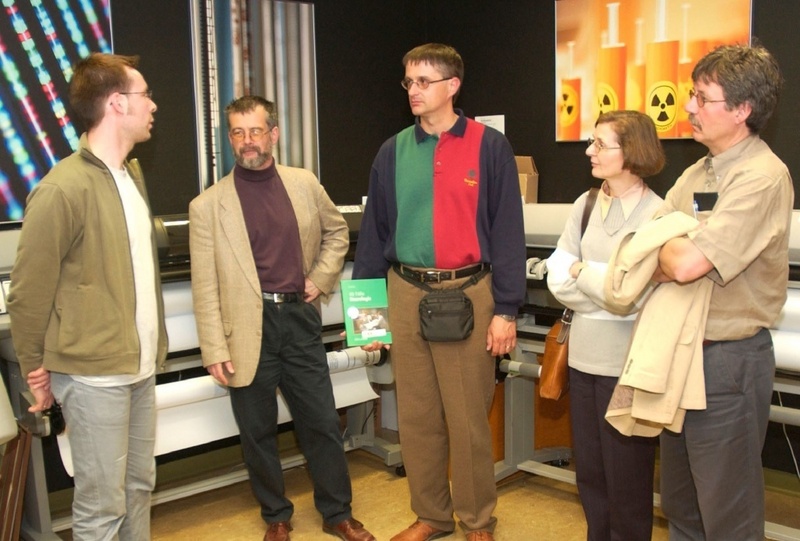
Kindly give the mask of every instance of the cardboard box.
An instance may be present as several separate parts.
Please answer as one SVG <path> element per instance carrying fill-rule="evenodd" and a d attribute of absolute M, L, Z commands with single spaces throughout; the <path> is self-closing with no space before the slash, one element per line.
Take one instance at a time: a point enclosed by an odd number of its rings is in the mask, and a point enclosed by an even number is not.
<path fill-rule="evenodd" d="M 528 156 L 515 156 L 519 177 L 520 189 L 524 203 L 537 203 L 538 199 L 538 185 L 539 175 L 532 157 Z"/>

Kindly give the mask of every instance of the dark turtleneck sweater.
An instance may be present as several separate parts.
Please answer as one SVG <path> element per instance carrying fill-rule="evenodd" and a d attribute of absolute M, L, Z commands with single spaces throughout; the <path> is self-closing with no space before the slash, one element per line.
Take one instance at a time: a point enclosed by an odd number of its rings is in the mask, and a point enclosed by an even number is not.
<path fill-rule="evenodd" d="M 272 165 L 263 170 L 248 170 L 236 164 L 234 171 L 234 182 L 241 204 L 245 222 L 262 291 L 274 293 L 304 293 L 304 278 L 302 258 L 302 247 L 296 217 L 290 199 L 273 161 Z"/>

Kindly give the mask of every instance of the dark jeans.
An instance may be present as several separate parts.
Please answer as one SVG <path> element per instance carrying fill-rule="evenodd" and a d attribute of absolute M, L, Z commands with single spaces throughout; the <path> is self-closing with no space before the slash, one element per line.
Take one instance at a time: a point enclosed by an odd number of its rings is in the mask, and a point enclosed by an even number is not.
<path fill-rule="evenodd" d="M 307 461 L 314 488 L 314 501 L 325 522 L 334 524 L 351 517 L 351 487 L 325 351 L 321 338 L 321 319 L 313 305 L 301 302 L 278 304 L 264 302 L 261 354 L 257 371 L 252 383 L 248 387 L 230 388 L 232 408 L 239 428 L 244 458 L 254 493 L 262 508 L 262 517 L 267 523 L 290 520 L 294 505 L 285 497 L 283 475 L 277 445 L 277 422 L 278 410 L 276 392 L 279 388 L 293 416 L 295 432 L 302 451 Z"/>
<path fill-rule="evenodd" d="M 605 414 L 618 378 L 593 375 L 570 368 L 570 408 L 577 487 L 587 522 L 587 540 L 592 541 L 642 541 L 651 539 L 653 522 L 653 504 L 654 472 L 657 438 L 631 437 L 622 435 L 605 420 Z"/>

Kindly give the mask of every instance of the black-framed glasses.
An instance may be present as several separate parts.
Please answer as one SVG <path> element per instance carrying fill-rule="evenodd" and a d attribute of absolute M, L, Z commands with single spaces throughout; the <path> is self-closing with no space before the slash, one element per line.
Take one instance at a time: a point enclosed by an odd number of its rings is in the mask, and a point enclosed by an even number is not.
<path fill-rule="evenodd" d="M 704 94 L 699 93 L 693 88 L 689 90 L 688 94 L 690 98 L 695 98 L 697 102 L 698 107 L 701 108 L 707 103 L 726 102 L 728 100 L 722 99 L 709 99 L 702 95 Z"/>
<path fill-rule="evenodd" d="M 415 80 L 408 78 L 403 79 L 400 83 L 405 90 L 409 90 L 415 83 L 422 91 L 426 89 L 432 84 L 449 80 L 454 77 L 447 77 L 441 79 L 432 81 L 424 78 L 422 78 Z"/>
<path fill-rule="evenodd" d="M 124 92 L 119 92 L 119 94 L 130 95 L 141 95 L 147 98 L 152 100 L 152 90 L 149 89 L 144 91 Z"/>
<path fill-rule="evenodd" d="M 253 141 L 259 141 L 266 135 L 269 130 L 266 130 L 262 128 L 251 128 L 246 130 L 241 128 L 236 128 L 229 131 L 229 134 L 232 139 L 236 141 L 240 141 L 244 140 L 246 134 L 249 134 L 250 139 Z"/>
<path fill-rule="evenodd" d="M 609 150 L 620 149 L 622 147 L 618 146 L 610 147 L 612 146 L 607 146 L 600 140 L 593 138 L 595 137 L 591 137 L 587 139 L 587 147 L 594 145 L 598 153 L 604 150 Z"/>

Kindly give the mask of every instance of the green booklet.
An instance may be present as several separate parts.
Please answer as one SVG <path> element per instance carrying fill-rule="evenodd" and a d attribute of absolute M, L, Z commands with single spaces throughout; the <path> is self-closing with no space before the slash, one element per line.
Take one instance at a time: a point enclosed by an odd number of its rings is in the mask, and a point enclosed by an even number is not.
<path fill-rule="evenodd" d="M 388 344 L 392 342 L 392 336 L 389 328 L 387 291 L 385 278 L 370 279 L 341 280 L 341 287 L 346 337 L 348 347 L 365 345 L 375 341 L 379 341 Z"/>

